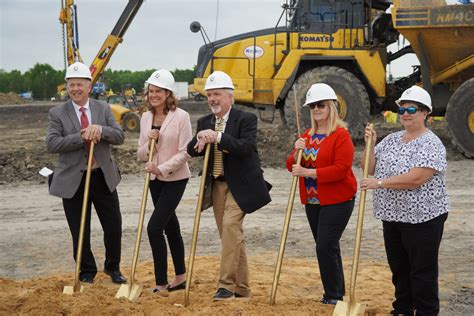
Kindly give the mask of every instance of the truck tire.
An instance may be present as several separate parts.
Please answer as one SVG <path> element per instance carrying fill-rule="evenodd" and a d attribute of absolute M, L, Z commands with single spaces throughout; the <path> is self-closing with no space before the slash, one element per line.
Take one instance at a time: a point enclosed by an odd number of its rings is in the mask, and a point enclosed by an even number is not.
<path fill-rule="evenodd" d="M 468 158 L 474 158 L 474 82 L 474 78 L 471 78 L 458 87 L 457 89 L 451 97 L 446 108 L 446 118 L 448 125 L 448 129 L 452 142 L 457 148 L 461 152 Z"/>
<path fill-rule="evenodd" d="M 312 84 L 320 82 L 330 85 L 335 91 L 338 96 L 340 117 L 347 123 L 351 136 L 355 139 L 363 138 L 364 127 L 369 118 L 370 110 L 370 102 L 368 94 L 364 86 L 358 78 L 353 74 L 345 69 L 333 66 L 323 66 L 314 68 L 300 75 L 293 85 L 296 89 L 298 106 L 300 110 L 300 116 L 301 132 L 311 126 L 311 121 L 308 107 L 302 107 L 305 101 L 306 93 Z M 294 100 L 294 89 L 291 89 L 286 97 L 284 107 L 284 121 L 290 130 L 296 131 L 296 120 Z"/>
<path fill-rule="evenodd" d="M 123 116 L 122 120 L 122 124 L 123 128 L 125 131 L 134 132 L 139 132 L 140 130 L 140 117 L 137 113 L 133 112 L 128 112 Z"/>

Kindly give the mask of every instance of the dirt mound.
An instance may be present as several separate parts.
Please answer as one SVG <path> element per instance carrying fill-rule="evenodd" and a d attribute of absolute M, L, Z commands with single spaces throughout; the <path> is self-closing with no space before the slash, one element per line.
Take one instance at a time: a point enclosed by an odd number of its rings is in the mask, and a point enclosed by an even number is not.
<path fill-rule="evenodd" d="M 134 304 L 124 298 L 118 299 L 113 298 L 120 287 L 115 285 L 102 273 L 98 274 L 93 285 L 85 287 L 84 292 L 70 296 L 62 294 L 63 287 L 73 285 L 73 273 L 57 275 L 20 281 L 0 279 L 0 314 L 20 314 L 43 315 L 59 314 L 64 315 L 96 314 L 119 315 L 139 314 L 152 315 L 224 315 L 228 314 L 239 315 L 332 315 L 333 306 L 320 304 L 318 301 L 323 291 L 317 267 L 313 260 L 294 258 L 286 258 L 282 272 L 274 306 L 270 306 L 269 302 L 274 269 L 274 255 L 262 254 L 262 256 L 249 258 L 251 277 L 252 299 L 237 299 L 227 302 L 212 302 L 212 295 L 216 289 L 219 261 L 218 257 L 196 257 L 189 307 L 184 307 L 184 291 L 171 292 L 164 295 L 153 294 L 150 290 L 153 286 L 154 280 L 152 262 L 139 264 L 137 271 L 137 280 L 144 284 L 143 292 Z M 384 265 L 371 263 L 361 265 L 358 281 L 363 290 L 359 291 L 357 299 L 369 304 L 365 315 L 386 315 L 391 302 L 392 290 L 388 268 Z"/>
<path fill-rule="evenodd" d="M 27 102 L 21 98 L 18 94 L 11 92 L 8 93 L 0 93 L 0 105 L 5 105 L 20 104 L 24 104 Z"/>

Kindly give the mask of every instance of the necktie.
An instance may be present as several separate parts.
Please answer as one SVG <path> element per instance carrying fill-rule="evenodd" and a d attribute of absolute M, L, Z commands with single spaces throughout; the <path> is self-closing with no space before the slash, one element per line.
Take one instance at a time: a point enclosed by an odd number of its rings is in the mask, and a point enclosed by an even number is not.
<path fill-rule="evenodd" d="M 89 122 L 88 118 L 86 114 L 86 108 L 82 107 L 79 108 L 81 109 L 79 109 L 82 114 L 81 115 L 80 122 L 81 120 L 81 125 L 82 129 L 86 128 L 89 126 Z M 87 141 L 86 143 L 87 155 L 89 154 L 90 148 L 90 141 Z M 95 164 L 94 158 L 92 162 L 94 166 L 94 162 Z"/>
<path fill-rule="evenodd" d="M 218 150 L 218 145 L 216 141 L 214 144 L 214 151 L 213 172 L 213 177 L 216 178 L 224 174 L 223 165 L 222 155 L 222 151 Z M 224 131 L 223 130 L 224 124 L 224 119 L 219 117 L 216 121 L 215 131 L 220 132 Z"/>

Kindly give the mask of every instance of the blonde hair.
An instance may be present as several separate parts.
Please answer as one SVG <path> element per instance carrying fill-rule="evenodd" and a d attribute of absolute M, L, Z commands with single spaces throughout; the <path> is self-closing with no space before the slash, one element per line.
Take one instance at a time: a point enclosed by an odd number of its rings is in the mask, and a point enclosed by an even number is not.
<path fill-rule="evenodd" d="M 333 100 L 325 100 L 320 102 L 326 105 L 325 106 L 329 107 L 329 114 L 328 118 L 326 136 L 328 136 L 331 134 L 339 127 L 347 129 L 348 124 L 339 118 L 337 107 L 337 101 Z M 310 110 L 311 120 L 311 129 L 309 134 L 312 135 L 316 133 L 318 126 L 316 120 L 314 119 L 312 110 Z"/>

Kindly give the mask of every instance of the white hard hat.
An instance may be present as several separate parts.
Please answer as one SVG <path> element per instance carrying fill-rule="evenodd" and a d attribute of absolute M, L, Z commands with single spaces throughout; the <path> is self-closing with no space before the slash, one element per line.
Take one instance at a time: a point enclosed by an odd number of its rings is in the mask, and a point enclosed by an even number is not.
<path fill-rule="evenodd" d="M 91 80 L 92 79 L 90 69 L 84 64 L 80 62 L 76 62 L 72 64 L 67 68 L 65 78 L 66 80 L 70 78 L 83 78 Z"/>
<path fill-rule="evenodd" d="M 170 71 L 163 69 L 159 69 L 152 73 L 151 75 L 145 83 L 149 85 L 150 84 L 151 84 L 158 87 L 172 91 L 172 92 L 175 91 L 175 80 L 173 76 Z"/>
<path fill-rule="evenodd" d="M 334 90 L 328 85 L 324 83 L 316 83 L 311 86 L 306 95 L 306 99 L 304 104 L 303 105 L 303 106 L 307 106 L 309 104 L 325 100 L 337 100 L 337 96 Z"/>
<path fill-rule="evenodd" d="M 224 72 L 220 71 L 215 71 L 207 78 L 205 86 L 205 90 L 218 89 L 230 89 L 234 90 L 234 86 L 232 80 L 230 76 Z"/>
<path fill-rule="evenodd" d="M 397 101 L 400 103 L 404 101 L 412 101 L 417 102 L 422 104 L 428 108 L 430 114 L 432 111 L 432 107 L 431 98 L 428 92 L 424 89 L 418 86 L 414 85 L 403 92 L 399 100 Z"/>

